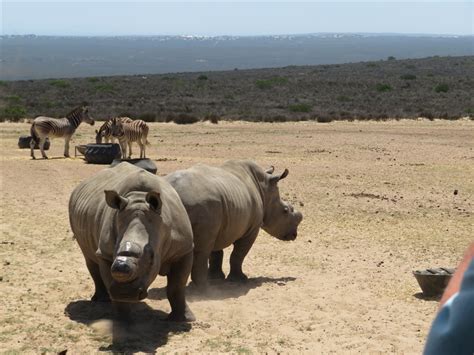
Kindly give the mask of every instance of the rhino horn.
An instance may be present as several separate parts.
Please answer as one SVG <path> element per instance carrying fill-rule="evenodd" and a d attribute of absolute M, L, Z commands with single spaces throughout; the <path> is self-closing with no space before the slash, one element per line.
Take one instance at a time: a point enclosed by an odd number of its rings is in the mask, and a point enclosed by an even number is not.
<path fill-rule="evenodd" d="M 283 173 L 279 175 L 273 175 L 270 179 L 270 180 L 272 183 L 276 183 L 281 180 L 287 177 L 289 172 L 288 168 L 287 170 L 286 168 Z"/>

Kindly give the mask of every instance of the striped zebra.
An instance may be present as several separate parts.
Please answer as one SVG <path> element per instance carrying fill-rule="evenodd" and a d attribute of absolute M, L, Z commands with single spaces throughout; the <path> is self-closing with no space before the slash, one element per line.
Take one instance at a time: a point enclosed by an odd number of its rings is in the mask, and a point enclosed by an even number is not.
<path fill-rule="evenodd" d="M 118 118 L 114 118 L 111 120 L 111 124 L 110 128 L 112 136 L 118 138 L 121 147 L 122 153 L 122 159 L 127 159 L 127 144 L 130 148 L 128 158 L 131 158 L 131 142 L 137 142 L 140 147 L 140 158 L 145 158 L 145 146 L 149 144 L 147 140 L 149 129 L 148 125 L 144 121 L 140 120 L 134 120 L 130 122 L 123 122 Z"/>
<path fill-rule="evenodd" d="M 83 105 L 74 109 L 63 118 L 54 118 L 42 116 L 36 117 L 33 122 L 30 130 L 32 138 L 30 142 L 31 154 L 32 159 L 35 159 L 34 150 L 35 143 L 38 143 L 42 155 L 44 159 L 48 159 L 44 151 L 44 144 L 47 137 L 64 137 L 65 141 L 64 156 L 69 158 L 69 142 L 72 136 L 82 121 L 94 126 L 94 120 L 89 115 L 88 109 L 87 105 Z"/>
<path fill-rule="evenodd" d="M 112 136 L 111 127 L 112 123 L 112 119 L 108 119 L 99 129 L 100 130 L 95 130 L 96 136 L 96 142 L 97 144 L 101 144 L 103 139 L 104 140 L 106 144 L 110 142 L 115 143 L 115 137 Z M 129 123 L 133 121 L 131 118 L 127 117 L 119 117 L 118 119 L 125 123 Z M 129 144 L 130 149 L 131 151 L 131 147 Z"/>

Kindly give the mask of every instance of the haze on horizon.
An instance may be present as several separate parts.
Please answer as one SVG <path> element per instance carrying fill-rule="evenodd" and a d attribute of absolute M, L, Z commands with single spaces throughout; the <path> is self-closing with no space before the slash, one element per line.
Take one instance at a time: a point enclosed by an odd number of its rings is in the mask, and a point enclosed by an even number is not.
<path fill-rule="evenodd" d="M 245 1 L 234 2 L 228 1 L 215 2 L 187 1 L 168 2 L 158 1 L 139 2 L 105 1 L 98 2 L 88 1 L 9 1 L 2 1 L 1 14 L 2 20 L 1 35 L 20 35 L 24 34 L 77 36 L 177 35 L 216 36 L 224 35 L 241 36 L 322 33 L 378 33 L 460 35 L 474 35 L 474 1 L 451 2 L 445 1 L 372 1 L 294 2 L 272 1 L 251 2 Z"/>

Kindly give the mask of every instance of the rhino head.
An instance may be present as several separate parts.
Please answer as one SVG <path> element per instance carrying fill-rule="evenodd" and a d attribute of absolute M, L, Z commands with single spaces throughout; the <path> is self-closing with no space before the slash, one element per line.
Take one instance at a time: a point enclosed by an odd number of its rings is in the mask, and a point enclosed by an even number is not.
<path fill-rule="evenodd" d="M 287 241 L 294 240 L 297 236 L 297 229 L 299 224 L 303 218 L 301 212 L 295 210 L 293 206 L 290 204 L 281 200 L 278 187 L 278 182 L 286 177 L 289 172 L 286 168 L 283 173 L 274 175 L 273 176 L 274 168 L 272 167 L 266 171 L 263 181 L 264 201 L 264 214 L 262 228 L 268 233 L 278 239 Z"/>
<path fill-rule="evenodd" d="M 120 196 L 116 191 L 106 190 L 105 195 L 108 206 L 117 210 L 114 225 L 116 236 L 113 260 L 110 271 L 112 280 L 109 292 L 112 299 L 118 301 L 138 301 L 147 297 L 147 289 L 156 277 L 159 271 L 161 262 L 159 252 L 163 245 L 161 236 L 166 235 L 161 217 L 161 203 L 160 193 L 155 191 L 145 192 L 136 191 L 129 193 L 125 196 Z"/>

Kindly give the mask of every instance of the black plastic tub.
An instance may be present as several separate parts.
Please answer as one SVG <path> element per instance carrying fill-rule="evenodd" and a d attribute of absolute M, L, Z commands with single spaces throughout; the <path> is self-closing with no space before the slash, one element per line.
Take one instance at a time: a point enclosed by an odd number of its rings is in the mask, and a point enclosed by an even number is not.
<path fill-rule="evenodd" d="M 18 143 L 18 147 L 21 149 L 30 149 L 30 143 L 32 139 L 32 137 L 30 136 L 20 136 L 19 139 Z M 50 142 L 49 138 L 46 138 L 44 146 L 44 150 L 49 150 L 50 146 Z M 36 143 L 34 149 L 39 149 L 39 147 L 38 143 Z"/>
<path fill-rule="evenodd" d="M 414 275 L 419 285 L 423 292 L 423 295 L 429 297 L 434 297 L 442 295 L 451 278 L 455 271 L 455 269 L 451 268 L 430 268 L 432 269 L 421 270 L 417 270 L 413 272 Z"/>
<path fill-rule="evenodd" d="M 84 150 L 83 148 L 85 160 L 89 163 L 94 164 L 110 164 L 113 160 L 121 157 L 121 152 L 120 145 L 115 143 L 109 144 L 98 144 L 92 143 L 94 144 L 87 144 Z"/>

